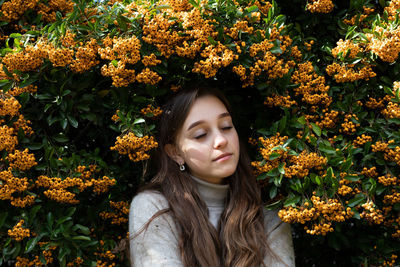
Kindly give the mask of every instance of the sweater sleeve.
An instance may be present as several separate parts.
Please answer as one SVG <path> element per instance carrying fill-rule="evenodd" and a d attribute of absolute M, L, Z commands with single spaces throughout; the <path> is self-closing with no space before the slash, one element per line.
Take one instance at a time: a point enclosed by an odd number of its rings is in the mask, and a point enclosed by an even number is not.
<path fill-rule="evenodd" d="M 266 266 L 281 267 L 285 266 L 290 267 L 295 266 L 295 259 L 293 245 L 291 229 L 290 224 L 282 222 L 278 216 L 276 211 L 264 210 L 264 214 L 265 228 L 267 236 L 268 243 L 273 253 L 277 259 L 272 259 L 275 257 L 266 257 L 264 261 Z"/>
<path fill-rule="evenodd" d="M 136 236 L 134 235 L 141 231 L 145 225 L 156 212 L 168 208 L 168 202 L 162 194 L 155 192 L 145 191 L 135 196 L 131 203 L 129 217 L 130 249 L 131 266 L 138 267 L 178 267 L 183 266 L 179 253 L 178 244 L 178 233 L 174 222 L 171 216 L 167 212 L 157 217 L 149 224 L 148 228 L 144 230 Z"/>

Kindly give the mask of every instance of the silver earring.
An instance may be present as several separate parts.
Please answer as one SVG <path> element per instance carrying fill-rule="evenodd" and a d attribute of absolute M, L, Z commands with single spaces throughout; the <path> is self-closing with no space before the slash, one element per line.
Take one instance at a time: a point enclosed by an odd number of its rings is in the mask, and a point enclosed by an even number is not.
<path fill-rule="evenodd" d="M 180 164 L 180 171 L 184 171 L 185 169 L 185 168 L 184 164 Z"/>

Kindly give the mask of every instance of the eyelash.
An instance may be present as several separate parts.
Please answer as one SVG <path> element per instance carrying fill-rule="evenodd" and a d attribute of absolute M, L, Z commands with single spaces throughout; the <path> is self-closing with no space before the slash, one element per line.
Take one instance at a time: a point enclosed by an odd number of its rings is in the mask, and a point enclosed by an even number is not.
<path fill-rule="evenodd" d="M 200 135 L 195 137 L 195 139 L 199 139 L 205 136 L 207 134 L 202 134 Z M 221 129 L 225 130 L 229 130 L 233 128 L 232 126 L 227 126 L 229 127 L 224 127 Z"/>

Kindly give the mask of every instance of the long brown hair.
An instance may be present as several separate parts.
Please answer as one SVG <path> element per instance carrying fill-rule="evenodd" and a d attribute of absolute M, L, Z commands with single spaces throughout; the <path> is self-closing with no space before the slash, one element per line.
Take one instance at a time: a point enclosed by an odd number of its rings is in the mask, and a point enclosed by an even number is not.
<path fill-rule="evenodd" d="M 156 154 L 156 163 L 158 163 L 158 172 L 148 184 L 142 187 L 139 191 L 156 190 L 162 193 L 168 201 L 170 208 L 156 213 L 147 224 L 148 225 L 155 217 L 167 212 L 171 215 L 175 222 L 179 233 L 179 247 L 183 264 L 188 267 L 200 266 L 207 267 L 227 266 L 232 267 L 265 266 L 263 262 L 265 256 L 274 254 L 270 251 L 264 229 L 264 220 L 260 190 L 252 173 L 249 158 L 242 143 L 240 143 L 240 155 L 238 165 L 234 174 L 227 178 L 229 186 L 225 208 L 221 216 L 217 229 L 215 229 L 208 219 L 208 210 L 206 204 L 201 198 L 194 182 L 187 171 L 180 171 L 178 164 L 169 157 L 164 149 L 165 144 L 175 144 L 177 136 L 195 100 L 201 96 L 210 95 L 217 97 L 224 104 L 228 111 L 232 115 L 230 106 L 224 95 L 218 90 L 211 88 L 201 88 L 197 87 L 181 91 L 163 107 L 163 113 L 158 127 L 159 135 L 157 140 L 159 144 Z"/>

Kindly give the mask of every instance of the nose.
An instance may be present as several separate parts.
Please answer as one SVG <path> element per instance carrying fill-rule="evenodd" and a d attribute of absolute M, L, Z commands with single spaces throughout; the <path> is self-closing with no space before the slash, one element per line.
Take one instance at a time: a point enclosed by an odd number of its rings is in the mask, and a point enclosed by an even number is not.
<path fill-rule="evenodd" d="M 219 148 L 223 147 L 227 144 L 228 140 L 227 139 L 225 135 L 224 137 L 224 134 L 220 132 L 217 132 L 214 140 L 214 148 Z"/>

